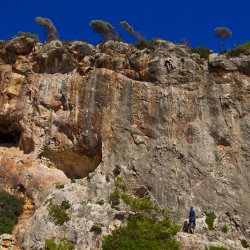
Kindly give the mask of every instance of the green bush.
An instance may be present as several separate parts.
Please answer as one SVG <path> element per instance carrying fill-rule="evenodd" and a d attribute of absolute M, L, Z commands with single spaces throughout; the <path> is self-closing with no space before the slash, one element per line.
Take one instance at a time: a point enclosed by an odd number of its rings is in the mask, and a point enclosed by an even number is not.
<path fill-rule="evenodd" d="M 64 200 L 63 202 L 62 200 L 61 207 L 64 208 L 66 210 L 70 208 L 70 205 L 68 200 Z"/>
<path fill-rule="evenodd" d="M 248 41 L 244 43 L 240 45 L 239 45 L 235 48 L 231 50 L 226 52 L 226 55 L 231 56 L 233 57 L 238 56 L 241 54 L 245 54 L 249 55 L 250 53 L 250 41 Z"/>
<path fill-rule="evenodd" d="M 40 41 L 39 40 L 39 39 L 38 35 L 28 32 L 24 32 L 20 31 L 19 33 L 18 31 L 18 37 L 23 37 L 32 39 L 36 42 Z"/>
<path fill-rule="evenodd" d="M 60 241 L 58 245 L 55 243 L 53 239 L 49 239 L 45 241 L 45 249 L 48 250 L 73 250 L 74 248 L 73 244 L 68 238 L 64 237 L 65 238 L 60 239 Z"/>
<path fill-rule="evenodd" d="M 223 233 L 227 233 L 228 231 L 228 227 L 225 223 L 225 226 L 224 224 L 221 230 Z"/>
<path fill-rule="evenodd" d="M 110 178 L 109 175 L 106 175 L 106 182 L 110 182 Z"/>
<path fill-rule="evenodd" d="M 128 249 L 135 250 L 139 249 L 142 250 L 175 250 L 179 249 L 179 244 L 173 237 L 180 229 L 179 225 L 175 224 L 169 216 L 169 211 L 165 209 L 160 209 L 157 204 L 151 201 L 149 197 L 137 198 L 116 189 L 112 194 L 113 200 L 119 200 L 120 198 L 128 205 L 136 211 L 137 213 L 128 219 L 127 226 L 121 227 L 113 231 L 111 235 L 105 236 L 103 237 L 102 246 L 103 250 L 117 249 L 122 250 Z"/>
<path fill-rule="evenodd" d="M 64 184 L 56 184 L 56 189 L 63 189 L 64 188 Z"/>
<path fill-rule="evenodd" d="M 118 175 L 115 179 L 116 182 L 122 182 L 123 178 L 119 176 Z"/>
<path fill-rule="evenodd" d="M 244 248 L 248 248 L 249 247 L 249 243 L 244 239 L 241 240 L 241 244 Z"/>
<path fill-rule="evenodd" d="M 95 204 L 102 205 L 100 206 L 104 205 L 104 200 L 99 200 L 95 202 L 97 203 Z"/>
<path fill-rule="evenodd" d="M 153 50 L 155 49 L 154 42 L 153 40 L 153 42 L 145 40 L 141 40 L 137 42 L 136 41 L 133 45 L 138 49 L 141 50 L 146 49 Z"/>
<path fill-rule="evenodd" d="M 120 194 L 118 190 L 115 190 L 115 191 L 111 193 L 110 197 L 109 202 L 112 208 L 113 207 L 114 207 L 120 204 Z"/>
<path fill-rule="evenodd" d="M 61 225 L 69 220 L 69 217 L 66 211 L 70 206 L 68 201 L 64 201 L 60 204 L 62 205 L 50 205 L 49 208 L 49 214 L 52 218 L 55 224 L 57 225 Z"/>
<path fill-rule="evenodd" d="M 206 220 L 205 221 L 208 226 L 208 229 L 211 230 L 209 231 L 214 230 L 214 226 L 213 226 L 215 218 L 216 218 L 215 214 L 212 212 L 205 212 L 206 216 Z"/>
<path fill-rule="evenodd" d="M 98 225 L 93 225 L 90 230 L 90 232 L 94 232 L 95 234 L 100 235 L 102 232 L 101 226 L 100 228 Z"/>
<path fill-rule="evenodd" d="M 175 250 L 179 249 L 179 244 L 172 236 L 176 234 L 177 231 L 175 226 L 172 225 L 168 219 L 158 220 L 155 218 L 148 218 L 140 215 L 138 216 L 133 216 L 130 218 L 126 227 L 121 227 L 113 231 L 111 235 L 106 236 L 103 238 L 103 242 L 102 249 L 107 250 L 113 249 L 114 250 L 125 250 L 129 249 L 134 250 L 138 249 L 143 250 L 162 250 L 160 249 L 169 250 Z"/>
<path fill-rule="evenodd" d="M 116 183 L 115 186 L 120 189 L 124 192 L 128 190 L 128 186 L 126 184 L 122 183 Z"/>
<path fill-rule="evenodd" d="M 4 191 L 0 191 L 0 235 L 6 233 L 11 234 L 13 228 L 17 221 L 19 216 L 22 214 L 23 210 L 24 200 L 8 193 Z"/>
<path fill-rule="evenodd" d="M 115 167 L 113 171 L 114 176 L 117 177 L 119 174 L 120 176 L 121 170 L 121 166 L 119 165 L 115 165 Z"/>
<path fill-rule="evenodd" d="M 158 209 L 155 203 L 152 202 L 149 197 L 137 198 L 135 198 L 131 196 L 126 194 L 122 194 L 121 197 L 124 202 L 129 205 L 136 210 L 142 212 L 149 212 L 151 210 L 158 210 Z"/>
<path fill-rule="evenodd" d="M 5 233 L 10 234 L 11 234 L 13 228 L 15 224 L 15 222 L 11 219 L 7 217 L 0 217 L 0 235 Z"/>
<path fill-rule="evenodd" d="M 210 50 L 202 45 L 199 46 L 195 48 L 190 49 L 191 54 L 192 53 L 196 53 L 199 54 L 201 58 L 208 60 L 210 52 Z"/>

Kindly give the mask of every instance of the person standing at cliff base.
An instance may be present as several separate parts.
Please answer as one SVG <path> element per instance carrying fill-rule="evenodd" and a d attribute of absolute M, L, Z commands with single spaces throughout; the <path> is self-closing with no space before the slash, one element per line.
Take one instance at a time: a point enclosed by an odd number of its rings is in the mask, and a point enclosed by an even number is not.
<path fill-rule="evenodd" d="M 194 233 L 195 226 L 196 216 L 195 212 L 192 206 L 190 207 L 189 216 L 189 224 L 191 232 L 192 233 Z"/>

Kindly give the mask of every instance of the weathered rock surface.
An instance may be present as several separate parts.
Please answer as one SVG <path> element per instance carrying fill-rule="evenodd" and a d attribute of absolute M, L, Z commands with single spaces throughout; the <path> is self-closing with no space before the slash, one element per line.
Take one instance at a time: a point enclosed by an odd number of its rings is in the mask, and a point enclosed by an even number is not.
<path fill-rule="evenodd" d="M 115 212 L 106 204 L 104 209 L 87 201 L 95 196 L 106 201 L 113 187 L 103 180 L 104 176 L 112 171 L 115 164 L 120 164 L 140 175 L 141 182 L 149 188 L 161 205 L 173 210 L 178 219 L 185 218 L 190 204 L 194 205 L 199 215 L 204 215 L 205 210 L 215 211 L 219 217 L 229 213 L 232 229 L 247 237 L 247 231 L 250 227 L 250 174 L 249 170 L 250 118 L 250 80 L 248 72 L 249 59 L 244 57 L 229 59 L 216 55 L 210 57 L 209 65 L 194 57 L 183 47 L 164 41 L 159 41 L 154 52 L 147 49 L 141 50 L 122 42 L 109 41 L 95 47 L 82 42 L 75 42 L 68 46 L 57 40 L 47 44 L 36 44 L 33 49 L 14 53 L 10 60 L 7 51 L 10 43 L 14 43 L 13 48 L 18 47 L 13 40 L 5 44 L 1 44 L 0 87 L 0 185 L 20 190 L 34 200 L 37 210 L 31 218 L 19 225 L 18 239 L 24 250 L 36 246 L 42 248 L 45 240 L 53 233 L 55 238 L 65 235 L 73 240 L 78 249 L 87 249 L 98 245 L 99 238 L 94 243 L 89 229 L 93 223 L 101 223 L 100 218 L 104 221 L 102 227 L 105 233 L 110 232 L 108 228 L 114 223 L 110 215 Z M 61 227 L 53 225 L 49 220 L 46 200 L 48 193 L 53 202 L 59 202 L 65 198 L 71 202 L 71 220 Z M 97 183 L 86 184 L 86 180 L 80 180 L 75 184 L 67 184 L 63 190 L 53 190 L 55 183 L 67 183 L 72 179 L 81 179 L 88 176 L 92 171 Z M 164 60 L 167 55 L 171 56 L 176 68 L 168 73 L 164 65 Z"/>

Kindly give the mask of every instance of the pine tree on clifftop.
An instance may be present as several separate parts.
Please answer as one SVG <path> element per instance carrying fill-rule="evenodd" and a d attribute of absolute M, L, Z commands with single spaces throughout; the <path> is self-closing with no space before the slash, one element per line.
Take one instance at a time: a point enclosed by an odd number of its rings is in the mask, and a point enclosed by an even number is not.
<path fill-rule="evenodd" d="M 104 40 L 114 40 L 119 41 L 120 39 L 120 37 L 117 31 L 116 30 L 110 23 L 102 21 L 103 20 L 92 20 L 90 23 L 90 25 L 95 32 L 100 34 L 101 35 L 106 39 Z"/>
<path fill-rule="evenodd" d="M 52 21 L 50 19 L 41 17 L 36 17 L 35 19 L 37 23 L 43 26 L 44 26 L 45 30 L 46 30 L 47 38 L 47 42 L 49 42 L 53 40 L 56 40 L 58 36 L 58 34 L 57 30 L 54 25 Z"/>

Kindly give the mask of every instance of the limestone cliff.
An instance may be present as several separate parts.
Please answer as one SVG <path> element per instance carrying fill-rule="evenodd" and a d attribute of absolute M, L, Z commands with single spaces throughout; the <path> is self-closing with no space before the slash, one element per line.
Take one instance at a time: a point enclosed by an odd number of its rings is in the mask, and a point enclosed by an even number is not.
<path fill-rule="evenodd" d="M 73 240 L 77 249 L 97 249 L 101 238 L 95 239 L 89 230 L 93 223 L 101 223 L 104 233 L 109 233 L 118 222 L 113 219 L 116 212 L 108 203 L 108 198 L 114 186 L 114 182 L 107 182 L 107 176 L 112 174 L 115 164 L 121 165 L 128 181 L 133 180 L 133 185 L 145 185 L 161 205 L 170 209 L 179 221 L 186 217 L 190 205 L 194 205 L 200 217 L 204 216 L 204 211 L 215 211 L 219 222 L 227 221 L 231 226 L 231 234 L 219 239 L 214 236 L 216 240 L 224 241 L 224 237 L 233 240 L 242 237 L 249 237 L 250 229 L 250 174 L 249 170 L 250 122 L 250 57 L 228 58 L 213 54 L 208 62 L 191 53 L 183 46 L 160 40 L 156 41 L 154 50 L 140 50 L 126 43 L 110 41 L 94 46 L 78 41 L 66 45 L 57 40 L 46 44 L 35 43 L 31 38 L 18 37 L 9 41 L 1 41 L 0 49 L 0 184 L 3 188 L 17 190 L 33 200 L 36 210 L 33 216 L 19 224 L 15 233 L 22 249 L 43 248 L 45 239 L 65 235 Z M 71 204 L 71 220 L 61 227 L 53 225 L 48 216 L 47 201 L 60 202 L 66 198 Z M 164 64 L 166 56 L 171 56 L 176 68 L 168 73 Z M 55 183 L 67 183 L 64 189 L 55 189 Z M 106 202 L 104 208 L 94 203 L 100 198 Z M 70 183 L 70 179 L 74 179 L 77 183 Z M 205 244 L 196 249 L 204 249 Z M 234 249 L 242 249 L 237 245 Z"/>

